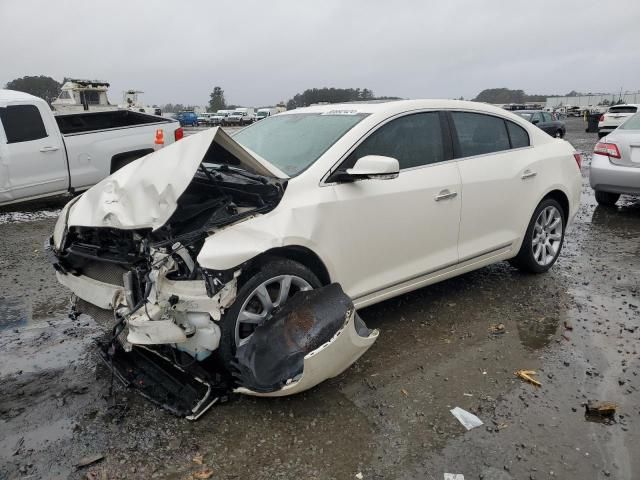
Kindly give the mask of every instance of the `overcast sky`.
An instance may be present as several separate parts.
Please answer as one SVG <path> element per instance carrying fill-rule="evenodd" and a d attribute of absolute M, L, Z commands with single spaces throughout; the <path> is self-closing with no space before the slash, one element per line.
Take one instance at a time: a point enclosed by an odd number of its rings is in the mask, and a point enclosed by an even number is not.
<path fill-rule="evenodd" d="M 121 91 L 130 88 L 143 90 L 146 103 L 205 104 L 214 85 L 223 86 L 227 102 L 249 106 L 274 104 L 308 88 L 328 86 L 370 88 L 375 94 L 414 98 L 473 97 L 483 89 L 495 87 L 522 89 L 529 93 L 565 93 L 571 90 L 611 92 L 640 89 L 640 2 L 636 0 L 603 2 L 555 0 L 458 1 L 380 0 L 201 0 L 177 1 L 0 0 L 0 84 L 25 75 L 50 75 L 60 82 L 64 76 L 100 79 L 111 82 L 110 98 L 113 104 L 121 101 Z"/>

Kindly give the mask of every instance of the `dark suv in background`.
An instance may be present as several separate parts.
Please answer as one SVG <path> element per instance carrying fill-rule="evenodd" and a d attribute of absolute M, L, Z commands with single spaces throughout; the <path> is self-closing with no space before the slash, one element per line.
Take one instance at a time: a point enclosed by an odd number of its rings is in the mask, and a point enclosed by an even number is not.
<path fill-rule="evenodd" d="M 521 110 L 513 112 L 535 125 L 550 135 L 559 138 L 563 138 L 566 132 L 565 123 L 557 119 L 553 113 L 538 110 Z"/>

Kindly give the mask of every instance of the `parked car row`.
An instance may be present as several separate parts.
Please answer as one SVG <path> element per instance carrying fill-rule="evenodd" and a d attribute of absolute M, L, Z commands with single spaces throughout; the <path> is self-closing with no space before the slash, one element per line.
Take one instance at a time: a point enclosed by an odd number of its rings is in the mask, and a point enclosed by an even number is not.
<path fill-rule="evenodd" d="M 218 126 L 222 125 L 231 126 L 245 126 L 278 113 L 278 108 L 263 108 L 259 109 L 249 108 L 238 108 L 234 110 L 219 110 L 216 112 L 206 112 L 197 115 L 197 126 Z"/>

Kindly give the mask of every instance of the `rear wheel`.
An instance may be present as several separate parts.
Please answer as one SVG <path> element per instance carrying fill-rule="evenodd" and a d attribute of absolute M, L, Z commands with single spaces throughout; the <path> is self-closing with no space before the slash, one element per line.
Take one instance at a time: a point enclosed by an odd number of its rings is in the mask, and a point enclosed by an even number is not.
<path fill-rule="evenodd" d="M 564 135 L 561 129 L 558 129 L 555 134 L 555 137 L 558 138 L 563 138 Z"/>
<path fill-rule="evenodd" d="M 300 291 L 315 289 L 320 287 L 321 283 L 315 274 L 302 264 L 288 259 L 275 258 L 264 265 L 239 288 L 234 304 L 225 313 L 220 321 L 221 335 L 219 350 L 223 363 L 228 366 L 235 356 L 236 348 L 247 342 L 256 327 L 272 316 L 277 309 L 281 308 L 291 296 Z"/>
<path fill-rule="evenodd" d="M 620 196 L 620 194 L 613 193 L 595 190 L 595 196 L 596 200 L 600 205 L 610 207 L 614 207 Z"/>
<path fill-rule="evenodd" d="M 536 209 L 531 219 L 526 232 L 518 255 L 509 262 L 522 271 L 534 273 L 542 273 L 548 271 L 556 261 L 560 253 L 563 243 L 565 226 L 564 222 L 565 216 L 563 208 L 556 200 L 549 198 L 541 202 Z"/>

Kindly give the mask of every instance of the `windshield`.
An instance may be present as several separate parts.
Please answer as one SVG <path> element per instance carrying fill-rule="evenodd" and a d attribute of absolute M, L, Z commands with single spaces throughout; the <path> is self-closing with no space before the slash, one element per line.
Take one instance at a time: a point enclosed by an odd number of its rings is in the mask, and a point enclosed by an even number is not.
<path fill-rule="evenodd" d="M 267 116 L 267 112 L 263 111 L 258 111 L 257 113 L 257 117 L 260 117 Z"/>
<path fill-rule="evenodd" d="M 238 143 L 256 153 L 290 176 L 296 176 L 312 164 L 330 147 L 349 130 L 367 116 L 367 114 L 340 114 L 303 113 L 272 116 L 236 133 L 233 137 Z"/>
<path fill-rule="evenodd" d="M 619 128 L 619 129 L 626 130 L 640 130 L 640 114 L 635 114 L 627 119 Z"/>
<path fill-rule="evenodd" d="M 231 115 L 236 116 L 241 116 L 246 112 L 236 111 L 231 114 Z"/>
<path fill-rule="evenodd" d="M 530 121 L 533 115 L 532 113 L 524 112 L 514 112 L 518 115 L 528 121 Z"/>

